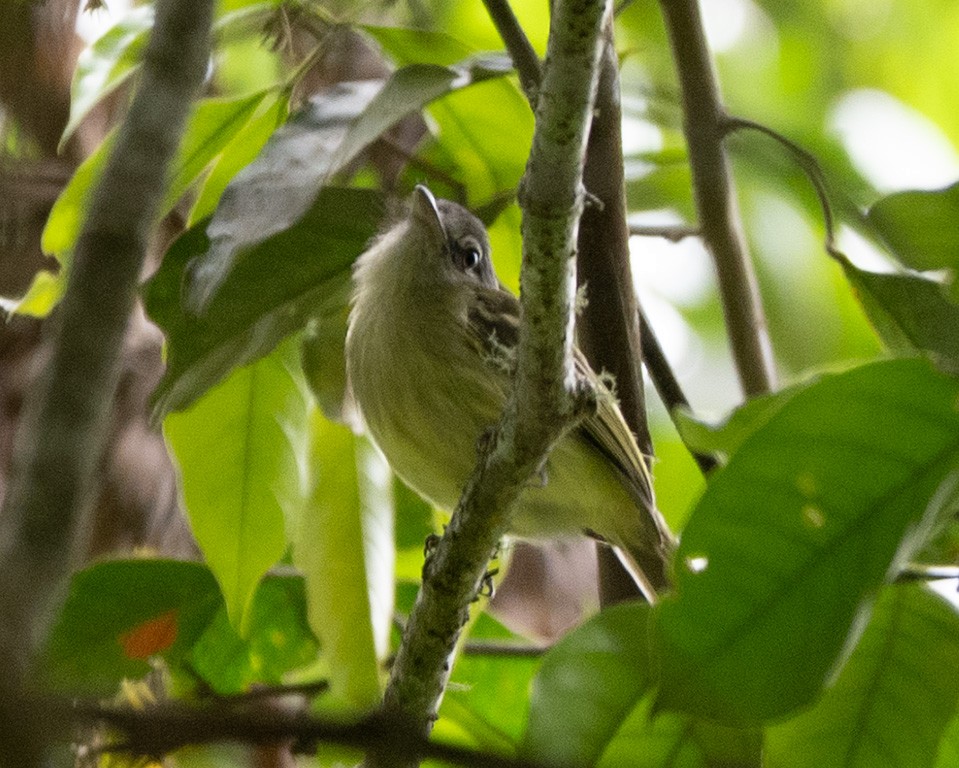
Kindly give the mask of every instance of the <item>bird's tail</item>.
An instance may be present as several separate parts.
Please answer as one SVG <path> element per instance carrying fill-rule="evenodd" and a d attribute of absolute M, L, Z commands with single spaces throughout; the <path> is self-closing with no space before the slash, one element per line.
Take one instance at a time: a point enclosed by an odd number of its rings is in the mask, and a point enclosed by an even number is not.
<path fill-rule="evenodd" d="M 642 524 L 637 525 L 635 530 L 612 537 L 610 542 L 619 560 L 651 604 L 661 595 L 670 589 L 672 582 L 671 567 L 677 542 L 656 507 L 650 504 L 642 516 Z"/>

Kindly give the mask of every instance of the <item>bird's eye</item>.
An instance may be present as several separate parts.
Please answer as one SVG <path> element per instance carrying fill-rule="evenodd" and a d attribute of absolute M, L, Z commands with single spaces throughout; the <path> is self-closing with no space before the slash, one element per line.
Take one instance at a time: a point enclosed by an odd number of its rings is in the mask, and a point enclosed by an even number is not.
<path fill-rule="evenodd" d="M 463 265 L 465 269 L 470 270 L 476 267 L 480 261 L 480 251 L 475 247 L 472 246 L 465 249 L 463 253 Z"/>
<path fill-rule="evenodd" d="M 451 253 L 455 266 L 460 270 L 464 272 L 473 272 L 480 264 L 483 257 L 480 244 L 472 237 L 465 237 L 461 239 L 451 242 Z"/>

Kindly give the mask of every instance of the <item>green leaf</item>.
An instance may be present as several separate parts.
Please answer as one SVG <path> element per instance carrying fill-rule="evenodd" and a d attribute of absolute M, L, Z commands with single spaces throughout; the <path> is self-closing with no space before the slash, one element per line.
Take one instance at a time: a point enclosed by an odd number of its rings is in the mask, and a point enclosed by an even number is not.
<path fill-rule="evenodd" d="M 63 271 L 56 274 L 47 270 L 41 270 L 34 275 L 26 293 L 18 299 L 11 299 L 0 296 L 0 309 L 10 315 L 18 314 L 31 317 L 42 318 L 47 316 L 61 299 L 66 286 L 67 278 Z"/>
<path fill-rule="evenodd" d="M 229 183 L 241 169 L 255 159 L 267 141 L 276 129 L 283 124 L 288 114 L 289 99 L 286 92 L 277 95 L 267 107 L 234 136 L 216 161 L 205 181 L 190 214 L 188 225 L 193 226 L 200 220 L 211 215 Z"/>
<path fill-rule="evenodd" d="M 266 0 L 262 2 L 245 2 L 239 3 L 229 2 L 220 4 L 217 10 L 218 16 L 215 20 L 213 27 L 215 47 L 221 47 L 248 38 L 262 39 L 265 25 L 275 17 L 284 0 Z"/>
<path fill-rule="evenodd" d="M 509 71 L 487 61 L 469 60 L 456 67 L 416 64 L 397 70 L 380 88 L 375 80 L 343 83 L 314 98 L 270 139 L 257 159 L 241 171 L 227 188 L 206 232 L 210 239 L 210 250 L 198 261 L 185 286 L 185 305 L 193 314 L 202 314 L 229 275 L 239 253 L 292 226 L 304 215 L 322 187 L 356 160 L 363 150 L 406 115 L 412 114 L 437 97 Z"/>
<path fill-rule="evenodd" d="M 702 453 L 715 453 L 727 458 L 737 450 L 742 442 L 768 421 L 799 391 L 799 387 L 790 387 L 774 393 L 753 398 L 742 406 L 736 409 L 721 424 L 712 424 L 697 418 L 686 409 L 677 409 L 674 414 L 678 431 L 684 442 L 690 450 Z"/>
<path fill-rule="evenodd" d="M 398 27 L 387 27 L 372 25 L 362 25 L 361 29 L 375 39 L 389 57 L 399 66 L 403 66 L 415 63 L 443 66 L 451 66 L 476 53 L 476 49 L 464 42 L 446 33 L 440 31 Z"/>
<path fill-rule="evenodd" d="M 881 591 L 870 622 L 836 682 L 812 709 L 768 732 L 767 757 L 770 768 L 870 768 L 879 764 L 901 768 L 933 768 L 943 731 L 956 712 L 959 701 L 959 619 L 955 607 L 923 586 L 890 586 Z"/>
<path fill-rule="evenodd" d="M 148 657 L 161 654 L 170 662 L 186 654 L 222 605 L 222 599 L 214 579 L 209 570 L 200 564 L 165 560 L 123 560 L 97 563 L 73 576 L 64 607 L 51 633 L 40 662 L 43 677 L 59 689 L 89 695 L 110 695 L 121 679 L 143 677 L 149 670 Z"/>
<path fill-rule="evenodd" d="M 476 748 L 508 755 L 515 755 L 526 727 L 530 685 L 541 660 L 527 641 L 511 632 L 487 613 L 482 613 L 470 627 L 468 642 L 472 648 L 462 648 L 456 660 L 442 703 L 436 728 L 437 736 L 454 735 Z M 484 645 L 519 650 L 516 654 L 485 652 Z"/>
<path fill-rule="evenodd" d="M 350 126 L 338 148 L 330 172 L 335 173 L 344 168 L 356 158 L 358 154 L 404 116 L 420 110 L 429 103 L 450 92 L 505 73 L 505 70 L 491 72 L 473 67 L 471 61 L 457 67 L 447 67 L 430 64 L 412 64 L 396 70 Z"/>
<path fill-rule="evenodd" d="M 487 200 L 506 190 L 515 188 L 523 176 L 532 140 L 533 116 L 524 97 L 513 83 L 506 79 L 495 79 L 467 89 L 453 92 L 431 104 L 429 111 L 439 127 L 439 143 L 455 169 L 455 177 L 467 185 L 473 199 Z"/>
<path fill-rule="evenodd" d="M 69 253 L 74 247 L 86 214 L 92 192 L 99 180 L 114 143 L 115 132 L 111 132 L 97 148 L 80 164 L 67 184 L 54 203 L 41 236 L 41 246 L 44 252 L 56 258 L 61 264 L 65 264 Z"/>
<path fill-rule="evenodd" d="M 253 684 L 281 684 L 285 673 L 312 662 L 316 656 L 318 644 L 307 623 L 304 579 L 299 576 L 268 575 L 260 584 L 252 601 L 246 639 L 241 639 L 230 624 L 226 610 L 221 608 L 194 645 L 189 658 L 190 666 L 217 693 L 223 695 L 240 693 L 249 689 Z"/>
<path fill-rule="evenodd" d="M 171 209 L 191 184 L 198 178 L 208 165 L 237 135 L 247 124 L 262 102 L 270 95 L 271 91 L 260 91 L 247 96 L 225 99 L 205 99 L 196 106 L 190 116 L 177 154 L 171 168 L 170 179 L 161 210 L 164 214 Z"/>
<path fill-rule="evenodd" d="M 959 306 L 949 299 L 942 284 L 915 274 L 880 274 L 863 270 L 844 262 L 843 267 L 870 321 L 883 341 L 891 350 L 904 354 L 926 353 L 937 365 L 951 372 L 959 371 Z"/>
<path fill-rule="evenodd" d="M 760 732 L 733 729 L 686 715 L 654 712 L 655 695 L 644 696 L 626 717 L 597 762 L 599 768 L 719 768 L 729 766 L 740 768 L 759 768 L 762 764 L 762 740 Z"/>
<path fill-rule="evenodd" d="M 70 118 L 60 141 L 61 151 L 82 121 L 101 100 L 112 93 L 131 77 L 138 70 L 153 25 L 154 11 L 152 6 L 147 5 L 131 9 L 124 17 L 81 53 L 78 59 L 71 88 Z"/>
<path fill-rule="evenodd" d="M 627 604 L 606 609 L 566 637 L 547 654 L 533 683 L 528 726 L 524 742 L 524 755 L 534 760 L 560 765 L 594 765 L 627 715 L 653 683 L 648 646 L 648 606 L 636 604 Z"/>
<path fill-rule="evenodd" d="M 316 415 L 313 419 L 313 465 L 317 476 L 314 489 L 302 518 L 293 552 L 295 563 L 306 576 L 310 623 L 323 645 L 324 657 L 330 668 L 331 693 L 339 703 L 352 711 L 372 709 L 380 702 L 380 662 L 385 661 L 393 612 L 394 590 L 394 564 L 392 485 L 391 473 L 380 456 L 366 440 L 356 437 L 348 427 L 333 424 Z"/>
<path fill-rule="evenodd" d="M 198 543 L 223 592 L 231 622 L 245 638 L 250 630 L 249 605 L 261 577 L 285 552 L 288 539 L 296 529 L 305 494 L 306 477 L 308 394 L 299 376 L 295 341 L 289 340 L 266 358 L 236 371 L 185 412 L 168 416 L 164 423 L 164 434 L 177 464 L 189 520 Z"/>
<path fill-rule="evenodd" d="M 881 199 L 868 211 L 866 219 L 879 233 L 903 263 L 916 270 L 938 270 L 947 268 L 955 271 L 959 266 L 959 182 L 943 189 L 932 191 L 910 191 L 893 194 Z"/>
<path fill-rule="evenodd" d="M 151 318 L 163 331 L 168 342 L 166 372 L 155 394 L 155 415 L 161 416 L 173 410 L 184 408 L 232 369 L 265 355 L 283 338 L 304 325 L 309 317 L 317 314 L 342 312 L 347 303 L 350 265 L 376 231 L 381 214 L 379 198 L 369 190 L 325 188 L 307 214 L 291 228 L 242 253 L 202 318 L 185 312 L 181 304 L 181 287 L 189 261 L 209 249 L 204 222 L 188 231 L 170 248 L 159 270 L 146 286 L 146 307 Z"/>
<path fill-rule="evenodd" d="M 875 363 L 809 383 L 743 443 L 725 468 L 714 474 L 684 531 L 677 557 L 676 593 L 658 606 L 655 627 L 663 681 L 658 705 L 739 725 L 757 723 L 789 713 L 819 694 L 870 595 L 895 571 L 898 562 L 924 543 L 925 525 L 944 511 L 936 490 L 959 465 L 959 382 L 936 372 L 925 361 L 901 360 Z"/>
<path fill-rule="evenodd" d="M 941 742 L 935 768 L 954 768 L 954 766 L 959 765 L 959 716 L 955 716 L 947 728 Z"/>

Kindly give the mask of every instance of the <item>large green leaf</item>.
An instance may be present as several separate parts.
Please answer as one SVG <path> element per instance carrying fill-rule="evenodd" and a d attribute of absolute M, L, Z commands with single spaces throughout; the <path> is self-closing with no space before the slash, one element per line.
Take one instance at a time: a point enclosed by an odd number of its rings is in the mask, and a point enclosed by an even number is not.
<path fill-rule="evenodd" d="M 186 509 L 195 537 L 224 594 L 230 619 L 244 637 L 249 631 L 249 604 L 262 576 L 282 555 L 297 526 L 305 497 L 308 442 L 308 394 L 300 376 L 294 339 L 288 341 L 262 360 L 239 369 L 184 412 L 169 415 L 164 423 L 164 433 L 178 467 Z"/>
<path fill-rule="evenodd" d="M 366 440 L 356 437 L 348 427 L 330 423 L 317 414 L 312 421 L 314 487 L 299 526 L 293 552 L 294 561 L 306 576 L 310 623 L 323 645 L 325 659 L 330 669 L 331 692 L 339 704 L 352 711 L 369 709 L 380 703 L 380 663 L 385 661 L 393 612 L 394 586 L 394 561 L 392 489 L 391 473 L 380 456 Z"/>
<path fill-rule="evenodd" d="M 529 720 L 524 743 L 524 754 L 535 760 L 558 765 L 594 765 L 627 715 L 655 682 L 647 642 L 649 610 L 645 605 L 620 605 L 605 610 L 562 640 L 547 655 L 534 681 L 531 694 Z"/>
<path fill-rule="evenodd" d="M 655 695 L 649 693 L 627 715 L 597 762 L 598 768 L 725 768 L 732 766 L 739 768 L 759 768 L 763 765 L 761 732 L 733 729 L 687 715 L 654 712 Z"/>
<path fill-rule="evenodd" d="M 532 140 L 533 116 L 525 99 L 514 83 L 506 79 L 497 79 L 477 85 L 470 89 L 454 91 L 430 105 L 429 111 L 438 126 L 440 148 L 456 170 L 455 176 L 467 187 L 473 199 L 485 201 L 507 190 L 515 189 L 523 175 Z"/>
<path fill-rule="evenodd" d="M 219 206 L 206 229 L 211 244 L 203 259 L 198 261 L 185 284 L 184 300 L 191 313 L 202 314 L 231 272 L 241 251 L 263 242 L 267 238 L 292 226 L 303 216 L 329 179 L 351 166 L 363 150 L 406 115 L 414 113 L 439 96 L 508 72 L 501 60 L 469 60 L 451 68 L 419 63 L 396 70 L 382 86 L 377 80 L 342 83 L 316 96 L 270 139 L 257 159 L 241 171 L 225 190 Z"/>
<path fill-rule="evenodd" d="M 282 674 L 313 661 L 318 646 L 306 622 L 303 578 L 296 576 L 270 576 L 263 581 L 252 602 L 249 636 L 242 640 L 229 623 L 221 594 L 211 571 L 199 563 L 164 560 L 141 559 L 109 561 L 93 565 L 73 576 L 67 598 L 40 659 L 40 671 L 45 681 L 59 690 L 77 694 L 111 696 L 123 678 L 140 678 L 152 669 L 148 659 L 161 656 L 174 674 L 185 672 L 191 680 L 200 679 L 213 690 L 223 694 L 241 692 L 254 683 L 280 683 Z"/>
<path fill-rule="evenodd" d="M 879 200 L 868 212 L 867 221 L 873 225 L 905 265 L 917 270 L 937 270 L 949 268 L 955 271 L 959 266 L 959 183 L 934 191 L 912 191 L 896 193 Z"/>
<path fill-rule="evenodd" d="M 161 211 L 170 211 L 188 187 L 199 177 L 209 164 L 244 128 L 266 98 L 274 96 L 270 90 L 264 90 L 245 96 L 227 99 L 205 99 L 196 106 L 189 120 L 172 166 L 167 189 Z"/>
<path fill-rule="evenodd" d="M 188 654 L 194 643 L 222 606 L 222 599 L 211 572 L 201 564 L 162 560 L 120 560 L 96 564 L 76 574 L 72 579 L 66 601 L 41 657 L 41 670 L 53 686 L 77 693 L 110 695 L 123 677 L 140 678 L 149 671 L 148 658 L 159 654 L 172 661 Z"/>
<path fill-rule="evenodd" d="M 241 169 L 254 160 L 271 135 L 284 123 L 288 115 L 289 103 L 289 94 L 285 92 L 279 94 L 269 103 L 240 131 L 235 135 L 217 159 L 205 180 L 190 214 L 189 225 L 193 225 L 198 221 L 212 215 L 220 198 L 229 183 Z"/>
<path fill-rule="evenodd" d="M 623 766 L 646 768 L 706 768 L 710 766 L 737 766 L 744 768 L 760 765 L 760 739 L 758 733 L 727 728 L 691 716 L 654 711 L 655 670 L 648 649 L 648 606 L 636 604 L 613 607 L 604 611 L 563 640 L 547 654 L 533 684 L 525 746 L 527 756 L 547 764 L 566 765 L 597 765 L 607 768 Z"/>
<path fill-rule="evenodd" d="M 684 442 L 692 451 L 719 454 L 724 460 L 734 453 L 742 443 L 746 439 L 770 419 L 800 390 L 796 387 L 790 387 L 774 393 L 754 398 L 732 412 L 729 417 L 719 424 L 712 424 L 698 418 L 686 409 L 677 409 L 674 414 L 678 431 Z"/>
<path fill-rule="evenodd" d="M 661 706 L 736 724 L 750 724 L 785 715 L 818 695 L 851 632 L 855 619 L 875 590 L 924 539 L 923 525 L 943 511 L 949 500 L 935 495 L 945 479 L 959 467 L 959 381 L 936 372 L 924 361 L 902 360 L 876 363 L 815 381 L 796 394 L 775 416 L 743 442 L 726 467 L 715 474 L 684 531 L 677 557 L 676 594 L 659 605 L 655 628 L 662 669 Z"/>
<path fill-rule="evenodd" d="M 166 373 L 155 394 L 155 412 L 158 416 L 185 407 L 237 365 L 243 365 L 269 352 L 280 340 L 303 325 L 314 314 L 342 312 L 348 299 L 350 266 L 374 233 L 382 212 L 378 196 L 368 190 L 325 188 L 309 211 L 293 227 L 240 254 L 230 274 L 201 318 L 185 312 L 181 302 L 181 287 L 189 262 L 209 249 L 204 222 L 188 231 L 170 248 L 160 269 L 145 287 L 147 312 L 163 331 L 168 343 Z"/>
<path fill-rule="evenodd" d="M 401 67 L 415 63 L 451 66 L 476 53 L 476 49 L 464 42 L 442 31 L 397 27 L 387 27 L 372 25 L 362 25 L 363 31 L 372 36 L 394 62 Z"/>
<path fill-rule="evenodd" d="M 769 768 L 869 768 L 879 765 L 895 768 L 933 768 L 944 728 L 956 713 L 959 700 L 959 616 L 955 607 L 923 586 L 889 586 L 880 592 L 870 623 L 835 684 L 810 711 L 768 731 L 767 756 Z"/>
<path fill-rule="evenodd" d="M 241 638 L 230 623 L 226 609 L 222 606 L 194 645 L 187 660 L 192 673 L 198 674 L 215 692 L 225 695 L 244 692 L 256 684 L 280 684 L 287 672 L 310 664 L 316 657 L 318 644 L 307 622 L 304 578 L 297 575 L 267 575 L 260 584 L 252 600 L 246 636 Z"/>
<path fill-rule="evenodd" d="M 948 371 L 959 371 L 959 306 L 949 299 L 942 284 L 916 274 L 879 274 L 860 269 L 847 262 L 843 264 L 846 275 L 854 287 L 868 318 L 886 345 L 896 352 L 908 354 L 926 353 L 939 365 Z"/>

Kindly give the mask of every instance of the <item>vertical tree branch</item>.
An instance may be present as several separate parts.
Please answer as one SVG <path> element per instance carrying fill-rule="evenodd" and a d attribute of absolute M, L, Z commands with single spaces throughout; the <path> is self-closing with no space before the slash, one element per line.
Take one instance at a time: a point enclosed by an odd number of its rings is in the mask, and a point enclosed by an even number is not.
<path fill-rule="evenodd" d="M 651 456 L 653 449 L 647 419 L 641 360 L 642 354 L 637 302 L 631 273 L 622 148 L 622 116 L 620 102 L 619 65 L 614 42 L 613 20 L 611 16 L 605 22 L 595 114 L 590 132 L 584 176 L 585 187 L 600 204 L 587 207 L 582 217 L 578 245 L 578 279 L 586 288 L 587 305 L 580 315 L 577 328 L 579 343 L 595 369 L 611 373 L 615 377 L 617 397 L 623 414 L 644 453 Z M 609 547 L 598 545 L 601 604 L 605 605 L 636 597 L 640 593 Z"/>
<path fill-rule="evenodd" d="M 578 328 L 580 344 L 595 368 L 613 373 L 621 410 L 643 451 L 649 455 L 653 450 L 648 427 L 641 364 L 641 343 L 637 303 L 629 261 L 629 231 L 626 216 L 619 77 L 611 17 L 605 25 L 595 113 L 589 137 L 584 177 L 585 186 L 600 204 L 587 207 L 583 214 L 579 236 L 577 265 L 580 283 L 586 286 L 588 303 L 579 320 Z"/>
<path fill-rule="evenodd" d="M 41 745 L 26 745 L 16 706 L 18 689 L 23 683 L 34 652 L 45 634 L 77 552 L 85 536 L 83 512 L 99 458 L 116 381 L 118 359 L 148 239 L 163 191 L 166 169 L 178 143 L 191 100 L 205 73 L 213 5 L 212 1 L 159 0 L 153 33 L 145 57 L 141 84 L 94 196 L 75 250 L 68 288 L 52 327 L 52 355 L 38 390 L 27 404 L 11 472 L 11 482 L 0 519 L 0 683 L 0 752 L 9 765 L 28 766 L 38 762 Z"/>
<path fill-rule="evenodd" d="M 580 222 L 577 263 L 578 281 L 587 286 L 589 302 L 580 317 L 577 327 L 579 342 L 595 369 L 613 373 L 621 408 L 644 453 L 652 454 L 652 442 L 649 434 L 640 361 L 643 357 L 637 305 L 629 261 L 629 231 L 626 216 L 618 60 L 615 49 L 612 17 L 608 16 L 604 25 L 599 77 L 593 121 L 590 129 L 584 172 L 584 184 L 598 204 L 586 209 Z M 532 49 L 505 0 L 483 0 L 510 54 L 527 95 L 537 93 L 541 77 L 538 60 L 527 55 Z M 635 585 L 608 547 L 598 546 L 602 603 L 609 603 L 638 595 Z"/>
<path fill-rule="evenodd" d="M 729 161 L 723 143 L 726 115 L 721 99 L 716 75 L 707 46 L 697 0 L 660 0 L 680 81 L 684 114 L 684 126 L 693 180 L 694 194 L 703 238 L 715 261 L 728 334 L 741 384 L 747 396 L 767 392 L 776 385 L 772 352 L 755 276 L 742 230 Z"/>
<path fill-rule="evenodd" d="M 524 318 L 520 334 L 515 387 L 501 420 L 439 545 L 428 560 L 424 580 L 401 644 L 385 696 L 386 709 L 407 717 L 416 731 L 429 734 L 449 672 L 450 657 L 493 550 L 509 526 L 510 508 L 555 441 L 583 415 L 585 396 L 575 388 L 572 364 L 575 242 L 582 203 L 582 166 L 595 89 L 601 21 L 608 4 L 602 0 L 556 0 L 552 19 L 545 72 L 538 98 L 533 145 L 521 191 L 524 253 L 521 281 Z M 370 754 L 367 762 L 395 764 L 394 755 Z"/>

